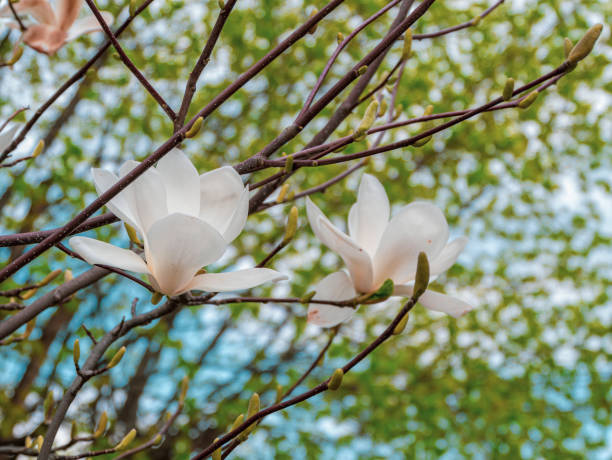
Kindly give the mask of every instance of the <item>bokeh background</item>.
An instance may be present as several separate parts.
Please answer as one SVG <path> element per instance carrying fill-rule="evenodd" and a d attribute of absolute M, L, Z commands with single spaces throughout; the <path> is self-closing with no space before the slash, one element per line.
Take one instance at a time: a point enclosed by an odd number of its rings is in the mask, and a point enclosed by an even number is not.
<path fill-rule="evenodd" d="M 439 134 L 426 147 L 391 152 L 374 158 L 365 170 L 382 180 L 395 210 L 414 199 L 431 200 L 443 209 L 454 236 L 467 235 L 471 241 L 455 266 L 435 282 L 435 288 L 473 302 L 477 308 L 458 320 L 416 307 L 403 335 L 386 343 L 347 376 L 341 389 L 269 417 L 232 456 L 253 459 L 490 458 L 603 459 L 612 458 L 612 147 L 612 51 L 608 24 L 592 54 L 528 109 L 487 113 Z M 117 345 L 127 345 L 126 357 L 108 374 L 91 380 L 71 408 L 59 439 L 65 439 L 73 420 L 81 433 L 90 433 L 103 409 L 110 413 L 111 429 L 94 447 L 108 447 L 135 426 L 142 441 L 152 434 L 165 411 L 174 409 L 180 380 L 187 374 L 191 380 L 186 407 L 161 446 L 135 458 L 184 459 L 226 430 L 256 390 L 266 405 L 274 401 L 276 384 L 288 386 L 306 369 L 328 338 L 328 331 L 306 324 L 304 305 L 239 305 L 193 307 L 134 331 Z M 91 166 L 116 170 L 125 159 L 142 159 L 172 134 L 172 124 L 111 51 L 47 113 L 13 157 L 28 155 L 41 138 L 49 146 L 41 157 L 0 172 L 1 234 L 51 228 L 63 223 L 96 197 L 90 173 Z M 594 22 L 610 23 L 612 4 L 606 1 L 507 1 L 478 25 L 441 38 L 416 42 L 397 96 L 407 118 L 420 115 L 429 103 L 436 112 L 464 109 L 498 96 L 507 76 L 524 84 L 562 63 L 564 36 L 576 42 Z M 0 349 L 0 442 L 7 443 L 44 432 L 42 400 L 51 391 L 58 400 L 73 377 L 72 342 L 79 336 L 83 354 L 90 345 L 80 325 L 84 324 L 99 336 L 126 317 L 136 296 L 138 312 L 152 308 L 147 290 L 113 274 L 82 292 L 61 308 L 51 308 L 40 316 L 30 340 Z M 359 0 L 346 3 L 210 116 L 200 136 L 183 146 L 201 172 L 236 162 L 255 153 L 292 121 L 335 46 L 337 32 L 347 33 L 385 4 L 379 0 Z M 155 1 L 120 39 L 132 59 L 173 106 L 178 108 L 187 77 L 218 14 L 217 1 Z M 192 114 L 304 20 L 321 1 L 238 0 L 194 99 Z M 26 105 L 26 118 L 95 51 L 104 38 L 98 33 L 71 43 L 50 58 L 28 49 L 13 68 L 0 68 L 0 120 Z M 274 268 L 291 274 L 291 281 L 253 290 L 256 295 L 302 295 L 325 275 L 342 267 L 341 260 L 318 243 L 306 223 L 303 201 L 297 202 L 302 220 L 298 238 L 273 263 Z M 399 308 L 399 300 L 365 308 L 341 329 L 325 360 L 299 389 L 317 384 L 380 333 Z M 279 206 L 249 217 L 246 229 L 216 268 L 252 266 L 282 237 L 288 207 Z M 435 31 L 474 18 L 491 3 L 456 0 L 436 3 L 414 29 L 416 33 Z M 396 8 L 352 42 L 333 69 L 327 84 L 341 76 L 385 34 L 395 14 Z M 358 186 L 361 171 L 312 199 L 342 227 Z M 70 267 L 77 274 L 89 268 L 54 248 L 2 286 L 6 288 L 40 279 L 52 269 Z M 340 165 L 299 171 L 289 182 L 296 192 L 321 183 L 347 168 Z M 284 150 L 294 153 L 322 127 L 332 108 L 322 113 Z M 89 232 L 89 236 L 127 246 L 127 237 L 118 223 Z M 97 5 L 118 15 L 120 24 L 127 15 L 127 3 L 102 0 Z M 375 80 L 392 67 L 401 52 L 401 42 L 393 47 Z M 389 133 L 384 142 L 408 137 L 420 128 L 418 124 Z M 0 248 L 3 265 L 25 248 Z M 357 125 L 359 113 L 340 126 L 340 134 Z M 9 56 L 15 33 L 0 49 L 1 56 Z M 346 150 L 362 150 L 365 141 Z"/>

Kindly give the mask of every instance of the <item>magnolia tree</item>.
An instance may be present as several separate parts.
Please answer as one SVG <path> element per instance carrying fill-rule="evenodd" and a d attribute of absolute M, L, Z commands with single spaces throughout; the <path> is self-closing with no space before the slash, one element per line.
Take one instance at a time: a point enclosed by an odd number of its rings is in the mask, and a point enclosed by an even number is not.
<path fill-rule="evenodd" d="M 120 3 L 89 0 L 20 0 L 2 5 L 0 147 L 3 266 L 0 270 L 0 455 L 54 459 L 105 458 L 438 458 L 605 458 L 610 446 L 610 310 L 611 166 L 609 103 L 609 47 L 597 45 L 608 3 L 508 2 L 475 3 L 402 0 L 316 3 L 133 0 Z"/>

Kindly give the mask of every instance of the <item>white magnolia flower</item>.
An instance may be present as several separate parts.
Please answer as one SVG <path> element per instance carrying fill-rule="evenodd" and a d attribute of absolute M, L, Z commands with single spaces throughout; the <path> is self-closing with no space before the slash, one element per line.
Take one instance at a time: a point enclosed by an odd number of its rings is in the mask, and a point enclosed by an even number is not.
<path fill-rule="evenodd" d="M 18 128 L 18 125 L 13 125 L 11 128 L 5 129 L 0 132 L 0 153 L 11 143 L 16 132 Z"/>
<path fill-rule="evenodd" d="M 452 266 L 467 243 L 467 238 L 461 236 L 448 244 L 449 230 L 445 217 L 435 205 L 425 202 L 414 202 L 401 209 L 399 213 L 390 220 L 390 208 L 387 196 L 381 183 L 373 176 L 364 174 L 360 184 L 357 201 L 350 210 L 348 220 L 349 236 L 334 226 L 315 204 L 307 198 L 307 214 L 313 232 L 324 244 L 341 256 L 349 271 L 339 271 L 324 278 L 316 286 L 314 299 L 347 300 L 359 294 L 372 293 L 379 289 L 386 279 L 391 279 L 395 285 L 394 295 L 412 296 L 414 279 L 419 252 L 425 252 L 430 263 L 430 274 L 432 278 L 442 273 Z M 356 312 L 354 308 L 313 304 L 309 307 L 308 316 L 309 322 L 326 327 L 334 326 L 349 319 Z M 457 317 L 471 310 L 471 306 L 461 300 L 439 293 L 428 290 L 420 297 L 419 302 L 429 309 L 444 312 Z"/>
<path fill-rule="evenodd" d="M 84 34 L 102 30 L 96 18 L 91 14 L 77 20 L 82 4 L 82 0 L 58 0 L 55 11 L 48 0 L 21 0 L 13 5 L 16 12 L 30 15 L 38 22 L 27 27 L 23 34 L 22 38 L 25 43 L 34 49 L 45 54 L 52 55 L 67 42 L 75 39 Z M 8 5 L 0 10 L 0 17 L 14 17 Z M 107 12 L 101 12 L 105 22 L 110 25 L 113 21 L 113 16 Z M 18 29 L 19 25 L 15 22 L 10 22 L 9 26 Z"/>
<path fill-rule="evenodd" d="M 78 236 L 70 239 L 71 247 L 90 264 L 106 265 L 138 273 L 147 273 L 156 290 L 167 295 L 174 296 L 193 289 L 213 292 L 230 291 L 250 288 L 266 282 L 287 279 L 284 275 L 267 268 L 254 268 L 225 273 L 212 273 L 196 274 L 199 270 L 219 259 L 229 245 L 242 231 L 248 214 L 249 194 L 238 173 L 231 167 L 223 167 L 200 175 L 186 155 L 180 150 L 175 148 L 163 157 L 155 168 L 150 168 L 109 202 L 107 206 L 116 216 L 136 229 L 144 243 L 144 258 L 132 251 L 114 246 L 94 239 Z M 93 169 L 94 180 L 97 191 L 100 195 L 120 179 L 111 172 L 101 169 Z M 120 167 L 121 178 L 139 164 L 129 160 Z"/>

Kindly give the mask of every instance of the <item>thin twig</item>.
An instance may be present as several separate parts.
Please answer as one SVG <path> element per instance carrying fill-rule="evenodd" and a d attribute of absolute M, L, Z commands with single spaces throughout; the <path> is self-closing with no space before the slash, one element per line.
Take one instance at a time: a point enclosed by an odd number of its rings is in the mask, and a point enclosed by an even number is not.
<path fill-rule="evenodd" d="M 48 100 L 39 107 L 32 117 L 13 140 L 0 154 L 0 163 L 24 140 L 26 135 L 32 128 L 45 111 L 67 90 L 75 83 L 83 77 L 91 67 L 104 53 L 111 45 L 111 41 L 107 41 L 96 53 L 93 57 L 70 77 L 63 85 L 50 96 Z M 153 0 L 145 0 L 143 4 L 116 30 L 115 35 L 117 37 L 126 29 L 136 16 L 146 9 Z"/>
<path fill-rule="evenodd" d="M 221 10 L 203 50 L 189 76 L 179 111 L 176 117 L 174 125 L 175 132 L 183 126 L 186 117 L 193 97 L 195 93 L 197 82 L 201 74 L 208 63 L 215 46 L 227 19 L 237 0 L 229 0 Z"/>
<path fill-rule="evenodd" d="M 297 404 L 311 398 L 316 395 L 328 390 L 329 378 L 323 382 L 311 389 L 291 399 L 277 403 L 262 410 L 247 419 L 241 424 L 211 444 L 199 454 L 195 456 L 192 460 L 201 460 L 205 458 L 217 449 L 236 437 L 254 423 L 260 420 L 266 416 Z M 417 299 L 411 298 L 400 310 L 388 327 L 372 342 L 352 359 L 342 367 L 343 372 L 345 376 L 356 365 L 364 359 L 371 353 L 381 344 L 391 337 L 396 326 L 409 311 L 413 308 L 416 303 Z"/>
<path fill-rule="evenodd" d="M 116 37 L 103 17 L 93 0 L 85 0 L 100 25 L 106 34 L 124 64 L 132 73 L 166 113 L 173 122 L 176 118 L 176 114 L 137 67 L 129 58 L 119 43 Z"/>

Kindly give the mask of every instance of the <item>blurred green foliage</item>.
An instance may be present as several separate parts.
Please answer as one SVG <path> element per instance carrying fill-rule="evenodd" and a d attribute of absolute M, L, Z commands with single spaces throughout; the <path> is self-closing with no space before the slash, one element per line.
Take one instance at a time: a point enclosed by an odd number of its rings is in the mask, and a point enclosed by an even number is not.
<path fill-rule="evenodd" d="M 265 419 L 248 441 L 235 450 L 234 458 L 449 458 L 609 458 L 611 446 L 612 309 L 611 290 L 612 187 L 610 30 L 607 25 L 593 54 L 525 110 L 492 111 L 437 135 L 425 147 L 391 152 L 372 159 L 367 169 L 382 181 L 395 208 L 417 199 L 433 200 L 444 210 L 454 235 L 466 234 L 471 242 L 457 264 L 433 286 L 477 304 L 473 312 L 457 320 L 416 307 L 403 334 L 387 342 L 343 380 L 342 388 Z M 111 373 L 91 380 L 69 415 L 83 434 L 92 431 L 102 410 L 110 412 L 109 438 L 95 441 L 95 449 L 110 446 L 136 425 L 141 442 L 154 434 L 164 410 L 174 409 L 182 375 L 192 378 L 186 405 L 161 447 L 135 456 L 140 459 L 187 458 L 228 428 L 256 390 L 265 406 L 274 402 L 276 383 L 289 387 L 309 365 L 327 339 L 326 331 L 306 325 L 304 305 L 240 305 L 185 308 L 177 315 L 132 332 L 126 338 L 127 355 Z M 113 53 L 47 112 L 16 155 L 26 154 L 62 120 L 43 156 L 0 173 L 3 234 L 51 228 L 65 221 L 96 196 L 89 168 L 102 166 L 116 170 L 125 159 L 142 159 L 172 134 L 172 124 Z M 435 112 L 465 109 L 499 96 L 507 76 L 521 85 L 549 71 L 563 61 L 563 37 L 576 42 L 592 23 L 610 21 L 612 5 L 604 1 L 578 2 L 547 0 L 539 2 L 507 2 L 478 25 L 440 38 L 415 42 L 397 97 L 407 117 L 418 116 L 431 103 Z M 201 172 L 254 155 L 292 121 L 335 46 L 337 32 L 347 33 L 385 4 L 381 1 L 361 0 L 344 4 L 207 119 L 199 136 L 182 145 Z M 43 397 L 52 390 L 58 399 L 73 377 L 72 342 L 79 336 L 84 357 L 89 342 L 80 326 L 84 323 L 97 337 L 128 315 L 133 297 L 139 297 L 138 311 L 150 308 L 146 291 L 125 279 L 109 276 L 58 310 L 52 309 L 39 319 L 32 340 L 1 348 L 0 441 L 23 437 L 40 422 Z M 131 59 L 175 109 L 179 106 L 185 83 L 218 14 L 217 1 L 154 1 L 120 39 Z M 314 5 L 276 0 L 238 1 L 199 85 L 190 112 L 191 116 L 307 17 Z M 103 38 L 97 33 L 66 46 L 52 59 L 28 49 L 13 69 L 0 68 L 1 118 L 28 104 L 27 117 L 92 54 Z M 299 202 L 301 222 L 298 239 L 275 260 L 274 268 L 293 274 L 290 284 L 256 289 L 255 293 L 303 296 L 323 276 L 342 267 L 340 259 L 320 246 L 306 224 L 303 202 Z M 323 363 L 300 389 L 319 383 L 382 331 L 400 306 L 394 299 L 381 306 L 365 306 L 340 332 Z M 288 205 L 253 215 L 225 261 L 227 266 L 258 262 L 282 238 Z M 415 33 L 429 32 L 470 20 L 489 5 L 484 2 L 437 2 L 414 28 Z M 322 89 L 340 77 L 387 32 L 395 10 L 360 34 L 340 57 Z M 360 172 L 313 198 L 327 215 L 344 222 L 355 197 Z M 88 268 L 51 249 L 15 278 L 15 285 L 42 278 L 49 270 L 71 266 L 77 274 Z M 289 182 L 295 192 L 320 184 L 346 169 L 346 165 L 301 169 Z M 332 104 L 282 151 L 296 152 L 320 129 L 337 104 Z M 127 241 L 120 224 L 96 229 L 98 239 Z M 375 80 L 379 80 L 401 54 L 402 43 L 395 44 Z M 99 7 L 126 18 L 127 5 L 100 0 Z M 384 142 L 405 138 L 418 131 L 419 125 L 394 130 Z M 341 134 L 360 123 L 363 106 L 337 130 Z M 5 262 L 24 249 L 0 250 Z M 346 154 L 363 150 L 366 141 L 347 147 Z M 6 42 L 0 52 L 8 56 L 12 45 Z M 73 101 L 74 113 L 62 121 Z M 256 173 L 251 184 L 267 176 Z"/>

